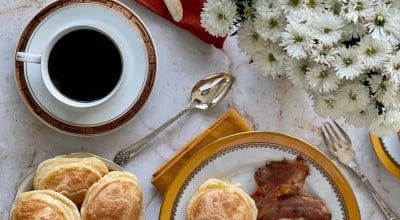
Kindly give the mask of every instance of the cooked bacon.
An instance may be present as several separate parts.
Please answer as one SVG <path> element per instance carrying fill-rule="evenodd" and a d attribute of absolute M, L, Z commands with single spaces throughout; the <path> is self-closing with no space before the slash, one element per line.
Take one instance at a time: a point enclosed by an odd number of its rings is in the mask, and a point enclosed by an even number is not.
<path fill-rule="evenodd" d="M 302 157 L 298 156 L 295 160 L 291 160 L 273 161 L 269 163 L 263 168 L 258 169 L 255 173 L 255 180 L 259 186 L 255 193 L 252 196 L 256 203 L 258 210 L 258 220 L 271 220 L 283 218 L 298 218 L 302 217 L 306 220 L 320 219 L 319 220 L 331 219 L 331 215 L 324 201 L 320 199 L 315 199 L 302 195 L 301 190 L 304 184 L 306 178 L 309 174 L 309 170 L 308 166 Z"/>
<path fill-rule="evenodd" d="M 332 216 L 327 207 L 324 201 L 320 199 L 316 199 L 301 195 L 295 195 L 282 199 L 278 199 L 268 203 L 264 203 L 262 208 L 258 214 L 258 220 L 277 220 L 283 218 L 303 218 L 306 220 L 330 220 Z"/>
<path fill-rule="evenodd" d="M 305 162 L 303 158 L 298 156 L 295 160 L 290 161 L 285 159 L 281 161 L 274 161 L 267 163 L 265 167 L 258 169 L 255 173 L 255 179 L 259 187 L 255 193 L 254 193 L 253 197 L 265 197 L 265 195 L 269 195 L 275 198 L 282 197 L 286 197 L 291 195 L 295 195 L 299 194 L 304 184 L 306 178 L 309 174 L 309 167 Z"/>

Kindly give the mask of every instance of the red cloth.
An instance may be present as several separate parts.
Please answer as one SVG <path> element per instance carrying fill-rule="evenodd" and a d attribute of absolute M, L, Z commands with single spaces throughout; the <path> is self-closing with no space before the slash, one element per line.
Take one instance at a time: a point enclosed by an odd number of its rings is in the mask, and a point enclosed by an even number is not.
<path fill-rule="evenodd" d="M 183 19 L 179 22 L 175 22 L 172 18 L 163 0 L 135 0 L 139 3 L 148 8 L 157 14 L 161 16 L 180 27 L 189 31 L 196 36 L 207 43 L 212 44 L 217 48 L 222 48 L 225 40 L 225 38 L 215 37 L 211 35 L 201 26 L 200 21 L 200 14 L 205 0 L 182 0 L 183 14 Z"/>

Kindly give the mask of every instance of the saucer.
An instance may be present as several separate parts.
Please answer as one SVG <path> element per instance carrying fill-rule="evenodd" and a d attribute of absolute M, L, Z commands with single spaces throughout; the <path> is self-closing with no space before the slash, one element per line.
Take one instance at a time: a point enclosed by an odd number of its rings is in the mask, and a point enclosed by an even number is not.
<path fill-rule="evenodd" d="M 91 136 L 105 134 L 120 128 L 133 118 L 143 106 L 149 97 L 155 82 L 157 65 L 155 48 L 149 32 L 138 16 L 127 7 L 118 1 L 100 0 L 87 0 L 83 1 L 69 0 L 60 0 L 48 4 L 35 15 L 28 23 L 22 33 L 17 45 L 16 51 L 38 54 L 42 54 L 45 47 L 49 42 L 49 36 L 68 26 L 87 25 L 100 28 L 108 33 L 110 33 L 124 51 L 124 60 L 126 60 L 124 78 L 119 88 L 113 96 L 105 102 L 99 105 L 87 108 L 75 108 L 60 102 L 51 95 L 44 84 L 41 74 L 40 65 L 15 61 L 15 73 L 17 88 L 25 104 L 34 115 L 43 122 L 56 130 L 73 135 L 86 136 Z"/>

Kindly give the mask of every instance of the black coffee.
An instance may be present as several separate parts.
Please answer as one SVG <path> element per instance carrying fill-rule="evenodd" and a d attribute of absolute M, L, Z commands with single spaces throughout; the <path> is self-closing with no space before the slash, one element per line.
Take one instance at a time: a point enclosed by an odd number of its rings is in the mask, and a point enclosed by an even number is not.
<path fill-rule="evenodd" d="M 51 51 L 49 56 L 48 67 L 50 78 L 57 89 L 64 95 L 74 100 L 84 102 L 92 101 L 100 99 L 106 96 L 111 92 L 118 82 L 121 76 L 122 66 L 122 61 L 120 53 L 115 44 L 105 35 L 97 31 L 86 29 L 80 29 L 69 33 L 59 39 Z"/>

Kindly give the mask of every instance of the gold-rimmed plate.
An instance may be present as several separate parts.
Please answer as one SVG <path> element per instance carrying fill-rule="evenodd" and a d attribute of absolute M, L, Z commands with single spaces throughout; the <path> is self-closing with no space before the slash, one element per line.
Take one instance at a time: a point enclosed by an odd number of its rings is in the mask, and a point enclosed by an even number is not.
<path fill-rule="evenodd" d="M 233 184 L 240 184 L 241 188 L 251 195 L 257 188 L 254 178 L 254 172 L 259 168 L 264 166 L 267 162 L 272 160 L 293 159 L 299 155 L 305 159 L 310 168 L 311 174 L 307 177 L 303 191 L 311 195 L 323 199 L 327 204 L 332 214 L 332 219 L 337 220 L 348 219 L 355 220 L 360 219 L 359 208 L 351 188 L 347 181 L 338 168 L 320 151 L 316 148 L 298 139 L 281 134 L 268 132 L 247 132 L 230 136 L 216 141 L 207 146 L 188 160 L 178 173 L 168 189 L 161 207 L 159 219 L 161 220 L 174 219 L 178 220 L 185 219 L 187 206 L 191 198 L 200 185 L 210 178 L 218 178 Z"/>
<path fill-rule="evenodd" d="M 400 148 L 399 133 L 393 133 L 390 135 L 382 137 L 378 137 L 370 133 L 370 137 L 373 148 L 378 158 L 384 167 L 395 177 L 399 179 L 400 179 Z"/>

